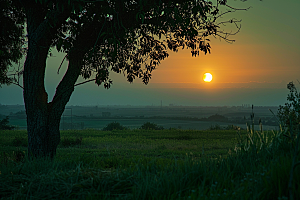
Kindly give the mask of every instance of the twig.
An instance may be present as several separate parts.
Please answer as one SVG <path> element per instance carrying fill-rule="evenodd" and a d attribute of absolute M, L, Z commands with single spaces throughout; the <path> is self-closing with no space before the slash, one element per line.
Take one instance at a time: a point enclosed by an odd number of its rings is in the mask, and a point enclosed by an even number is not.
<path fill-rule="evenodd" d="M 16 85 L 22 88 L 23 90 L 24 88 L 24 87 L 17 83 L 13 83 L 12 81 L 12 84 Z"/>
<path fill-rule="evenodd" d="M 59 74 L 59 71 L 64 61 L 68 54 L 63 58 L 63 59 L 58 69 L 57 74 Z"/>
<path fill-rule="evenodd" d="M 245 9 L 240 9 L 232 7 L 226 4 L 226 6 L 234 10 L 246 10 L 246 11 L 250 9 L 251 8 L 253 8 L 251 6 Z"/>
<path fill-rule="evenodd" d="M 96 80 L 96 79 L 97 78 L 93 79 L 79 83 L 74 85 L 74 87 L 82 84 L 90 82 Z"/>

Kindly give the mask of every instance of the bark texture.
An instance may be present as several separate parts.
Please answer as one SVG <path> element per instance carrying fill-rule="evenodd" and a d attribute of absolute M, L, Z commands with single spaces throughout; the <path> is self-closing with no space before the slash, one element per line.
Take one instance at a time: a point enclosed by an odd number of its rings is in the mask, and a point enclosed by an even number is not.
<path fill-rule="evenodd" d="M 28 51 L 24 67 L 23 82 L 24 89 L 23 92 L 25 106 L 27 117 L 28 145 L 28 154 L 30 158 L 35 157 L 49 157 L 53 158 L 56 153 L 56 150 L 60 140 L 60 135 L 59 128 L 61 116 L 64 110 L 65 105 L 61 102 L 57 101 L 60 106 L 56 106 L 52 103 L 48 103 L 48 95 L 45 90 L 44 82 L 47 56 L 51 43 L 51 41 L 55 35 L 55 32 L 60 21 L 65 20 L 65 16 L 61 13 L 54 11 L 46 19 L 46 11 L 34 2 L 30 2 L 26 8 L 28 39 Z M 58 20 L 56 26 L 51 25 L 51 15 Z"/>

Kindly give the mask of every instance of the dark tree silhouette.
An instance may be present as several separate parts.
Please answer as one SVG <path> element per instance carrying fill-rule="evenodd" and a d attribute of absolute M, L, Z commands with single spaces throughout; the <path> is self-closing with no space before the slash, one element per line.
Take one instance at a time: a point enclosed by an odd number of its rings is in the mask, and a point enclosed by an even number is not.
<path fill-rule="evenodd" d="M 0 30 L 0 85 L 5 84 L 9 85 L 10 84 L 17 81 L 15 77 L 8 77 L 8 69 L 13 63 L 18 62 L 18 60 L 22 58 L 22 54 L 24 53 L 24 49 L 21 47 L 24 43 L 23 33 L 24 28 L 23 25 L 25 21 L 25 16 L 23 12 L 17 9 L 17 8 L 13 2 L 9 0 L 2 0 L 0 3 L 1 12 L 0 13 L 0 25 L 1 23 Z"/>
<path fill-rule="evenodd" d="M 12 130 L 17 128 L 14 126 L 8 125 L 9 123 L 9 118 L 7 115 L 4 119 L 0 120 L 0 130 Z"/>
<path fill-rule="evenodd" d="M 28 144 L 28 154 L 32 157 L 55 157 L 56 149 L 60 141 L 60 133 L 59 128 L 61 117 L 66 105 L 70 98 L 75 86 L 82 84 L 75 84 L 79 76 L 89 80 L 84 82 L 94 81 L 98 85 L 102 84 L 105 88 L 109 88 L 113 82 L 109 78 L 109 72 L 123 73 L 129 82 L 133 82 L 135 78 L 141 78 L 146 85 L 149 81 L 152 73 L 162 60 L 168 57 L 168 50 L 177 52 L 179 48 L 190 48 L 192 56 L 199 56 L 200 52 L 209 53 L 211 46 L 207 37 L 211 35 L 222 38 L 228 42 L 233 42 L 227 37 L 232 34 L 222 31 L 221 26 L 227 23 L 236 24 L 238 33 L 240 27 L 235 19 L 227 21 L 218 22 L 219 18 L 229 12 L 236 11 L 223 0 L 218 0 L 216 5 L 208 1 L 200 0 L 111 0 L 71 0 L 67 1 L 51 0 L 16 0 L 10 8 L 17 8 L 18 12 L 24 12 L 27 28 L 28 47 L 23 72 L 23 92 L 27 118 Z M 63 78 L 57 87 L 52 101 L 48 102 L 48 95 L 45 89 L 44 82 L 47 58 L 50 54 L 51 47 L 56 47 L 58 51 L 65 52 L 68 62 L 68 68 Z M 229 10 L 223 12 L 219 11 L 221 5 Z M 91 79 L 92 74 L 95 74 L 95 78 Z"/>

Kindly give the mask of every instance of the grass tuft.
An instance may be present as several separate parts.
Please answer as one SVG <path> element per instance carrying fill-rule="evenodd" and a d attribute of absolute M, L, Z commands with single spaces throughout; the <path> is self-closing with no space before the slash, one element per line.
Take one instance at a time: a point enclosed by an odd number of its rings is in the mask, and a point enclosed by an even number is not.
<path fill-rule="evenodd" d="M 27 147 L 28 145 L 28 141 L 27 137 L 18 135 L 14 137 L 11 143 L 12 143 L 12 146 L 19 147 Z"/>

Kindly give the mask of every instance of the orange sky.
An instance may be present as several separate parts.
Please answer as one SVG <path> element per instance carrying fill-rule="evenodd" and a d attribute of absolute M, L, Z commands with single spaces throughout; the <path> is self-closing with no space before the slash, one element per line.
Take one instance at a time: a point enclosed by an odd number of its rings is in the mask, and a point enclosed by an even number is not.
<path fill-rule="evenodd" d="M 286 83 L 290 81 L 295 81 L 300 78 L 300 37 L 299 39 L 300 31 L 300 12 L 295 8 L 300 8 L 300 1 L 292 0 L 287 1 L 273 0 L 266 0 L 262 1 L 254 0 L 248 0 L 248 2 L 241 2 L 227 1 L 239 8 L 253 7 L 247 11 L 239 11 L 229 15 L 238 19 L 242 19 L 242 30 L 236 35 L 230 38 L 236 40 L 233 44 L 229 44 L 224 41 L 211 37 L 211 54 L 204 55 L 204 52 L 197 58 L 191 56 L 190 50 L 182 50 L 177 53 L 171 52 L 169 57 L 161 63 L 157 70 L 153 72 L 153 77 L 150 83 L 161 83 L 161 87 L 171 87 L 171 83 L 176 84 L 172 87 L 178 87 L 179 83 L 185 83 L 185 87 L 211 88 L 236 87 L 264 88 L 269 87 L 274 88 L 278 88 L 286 87 Z M 202 77 L 205 72 L 211 72 L 214 80 L 210 83 L 204 83 Z"/>
<path fill-rule="evenodd" d="M 152 78 L 147 86 L 143 85 L 140 80 L 135 80 L 133 84 L 129 84 L 123 75 L 112 73 L 110 77 L 114 82 L 111 89 L 107 91 L 92 82 L 76 87 L 68 105 L 123 104 L 139 105 L 160 104 L 160 99 L 167 103 L 187 105 L 230 105 L 255 103 L 259 105 L 273 105 L 284 104 L 287 92 L 286 84 L 291 81 L 297 82 L 300 77 L 300 4 L 300 0 L 249 0 L 245 2 L 228 0 L 229 4 L 239 8 L 253 7 L 247 11 L 238 11 L 227 16 L 242 20 L 242 30 L 236 35 L 230 38 L 236 40 L 232 45 L 211 37 L 211 54 L 202 54 L 196 58 L 191 56 L 190 50 L 181 50 L 177 53 L 171 52 L 169 57 L 163 61 L 153 73 Z M 68 65 L 65 61 L 58 76 L 57 69 L 64 56 L 53 51 L 55 57 L 48 58 L 45 82 L 50 101 L 57 85 L 63 76 Z M 0 103 L 5 104 L 23 103 L 22 90 L 16 86 L 12 85 L 0 88 Z M 205 72 L 210 72 L 213 76 L 213 80 L 210 84 L 203 81 L 202 77 Z M 78 82 L 84 81 L 81 77 Z"/>

